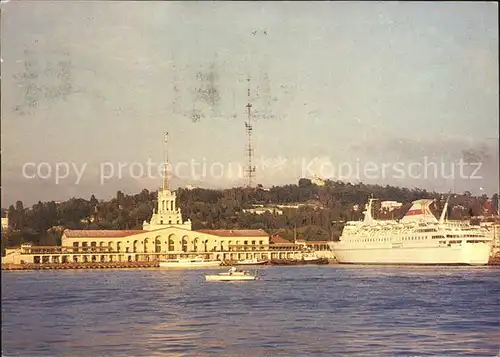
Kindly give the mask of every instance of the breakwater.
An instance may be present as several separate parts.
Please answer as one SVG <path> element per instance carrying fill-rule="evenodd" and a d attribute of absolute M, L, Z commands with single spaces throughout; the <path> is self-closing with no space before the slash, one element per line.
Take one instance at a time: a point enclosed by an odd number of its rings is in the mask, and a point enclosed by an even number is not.
<path fill-rule="evenodd" d="M 92 263 L 88 263 L 82 262 L 80 263 L 59 263 L 34 264 L 29 263 L 25 264 L 2 264 L 2 270 L 43 270 L 66 269 L 114 269 L 147 268 L 155 268 L 159 267 L 158 262 L 112 262 Z"/>
<path fill-rule="evenodd" d="M 254 265 L 316 265 L 333 264 L 337 262 L 333 259 L 319 258 L 314 260 L 292 259 L 273 259 L 269 260 L 264 263 L 258 263 Z M 250 265 L 254 264 L 239 264 L 238 261 L 226 261 L 221 264 L 224 266 Z"/>
<path fill-rule="evenodd" d="M 326 258 L 319 258 L 321 259 L 309 260 L 281 260 L 279 259 L 275 260 L 271 260 L 269 263 L 272 265 L 323 265 L 328 264 L 330 263 L 328 259 Z"/>
<path fill-rule="evenodd" d="M 2 270 L 47 270 L 70 269 L 132 269 L 159 268 L 159 262 L 155 261 L 149 262 L 145 261 L 143 262 L 91 262 L 69 263 L 51 263 L 37 264 L 33 263 L 17 264 L 2 264 Z M 266 265 L 295 265 L 318 264 L 329 264 L 328 259 L 320 259 L 316 261 L 288 260 L 277 259 L 268 261 Z M 228 266 L 237 265 L 234 261 L 221 262 L 221 266 Z"/>

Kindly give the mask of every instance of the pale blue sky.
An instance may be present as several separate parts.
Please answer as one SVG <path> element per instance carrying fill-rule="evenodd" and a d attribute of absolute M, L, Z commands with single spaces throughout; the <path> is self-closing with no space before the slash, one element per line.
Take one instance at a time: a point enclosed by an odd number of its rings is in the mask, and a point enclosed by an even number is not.
<path fill-rule="evenodd" d="M 481 157 L 483 180 L 410 179 L 380 178 L 372 182 L 441 190 L 450 189 L 495 192 L 498 179 L 498 141 L 487 138 L 498 138 L 498 19 L 496 3 L 419 3 L 237 2 L 32 2 L 15 0 L 2 5 L 2 184 L 3 206 L 16 201 L 61 200 L 73 196 L 87 197 L 94 191 L 103 199 L 120 190 L 131 193 L 158 187 L 159 179 L 116 178 L 101 185 L 99 179 L 100 163 L 162 161 L 162 133 L 169 130 L 171 163 L 198 161 L 245 164 L 245 132 L 246 76 L 250 74 L 254 109 L 273 117 L 258 117 L 254 126 L 255 159 L 258 166 L 261 158 L 286 158 L 286 163 L 279 167 L 257 167 L 256 181 L 266 186 L 297 182 L 302 170 L 291 163 L 318 159 L 323 162 L 400 162 L 422 161 L 424 155 L 448 162 L 464 157 L 464 149 Z M 26 162 L 49 162 L 88 163 L 80 183 L 76 186 L 73 175 L 55 186 L 54 179 L 34 180 L 23 178 L 21 167 Z M 195 97 L 197 71 L 208 73 L 212 67 L 220 100 L 212 106 Z M 205 187 L 229 187 L 244 184 L 244 179 L 183 177 L 172 180 L 174 185 L 190 184 Z M 193 108 L 205 115 L 196 123 L 191 118 Z"/>

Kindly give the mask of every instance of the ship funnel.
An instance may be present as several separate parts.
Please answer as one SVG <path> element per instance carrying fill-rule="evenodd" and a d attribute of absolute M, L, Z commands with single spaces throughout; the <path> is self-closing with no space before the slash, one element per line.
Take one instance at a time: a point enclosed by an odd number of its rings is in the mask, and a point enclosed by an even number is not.
<path fill-rule="evenodd" d="M 436 223 L 438 222 L 436 218 L 433 214 L 430 209 L 430 205 L 435 201 L 431 199 L 420 199 L 422 200 L 417 200 L 413 202 L 412 206 L 401 220 L 400 223 L 417 222 L 422 221 Z"/>

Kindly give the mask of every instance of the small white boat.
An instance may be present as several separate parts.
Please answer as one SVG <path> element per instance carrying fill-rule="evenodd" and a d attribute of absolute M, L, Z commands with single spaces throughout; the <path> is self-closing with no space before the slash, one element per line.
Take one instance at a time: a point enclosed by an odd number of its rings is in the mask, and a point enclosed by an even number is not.
<path fill-rule="evenodd" d="M 236 262 L 236 265 L 261 265 L 266 264 L 269 262 L 266 260 L 259 260 L 255 258 L 253 259 L 249 259 L 241 260 Z"/>
<path fill-rule="evenodd" d="M 170 259 L 164 260 L 160 260 L 159 265 L 161 267 L 175 267 L 179 268 L 202 267 L 214 267 L 222 265 L 220 261 L 215 261 L 205 260 L 202 256 L 198 256 L 194 258 Z"/>
<path fill-rule="evenodd" d="M 233 267 L 226 273 L 222 273 L 214 275 L 205 275 L 206 281 L 242 281 L 257 280 L 259 279 L 257 275 L 256 274 L 252 274 L 246 271 L 240 271 Z"/>

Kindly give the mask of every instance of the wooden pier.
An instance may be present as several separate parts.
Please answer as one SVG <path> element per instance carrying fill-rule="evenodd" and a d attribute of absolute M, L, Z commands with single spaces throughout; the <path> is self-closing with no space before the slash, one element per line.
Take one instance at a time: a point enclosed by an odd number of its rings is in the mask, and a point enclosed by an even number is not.
<path fill-rule="evenodd" d="M 71 269 L 122 269 L 145 268 L 155 268 L 159 267 L 159 262 L 116 262 L 86 263 L 82 262 L 80 263 L 56 263 L 34 264 L 30 263 L 22 264 L 2 264 L 2 270 L 38 270 Z"/>

